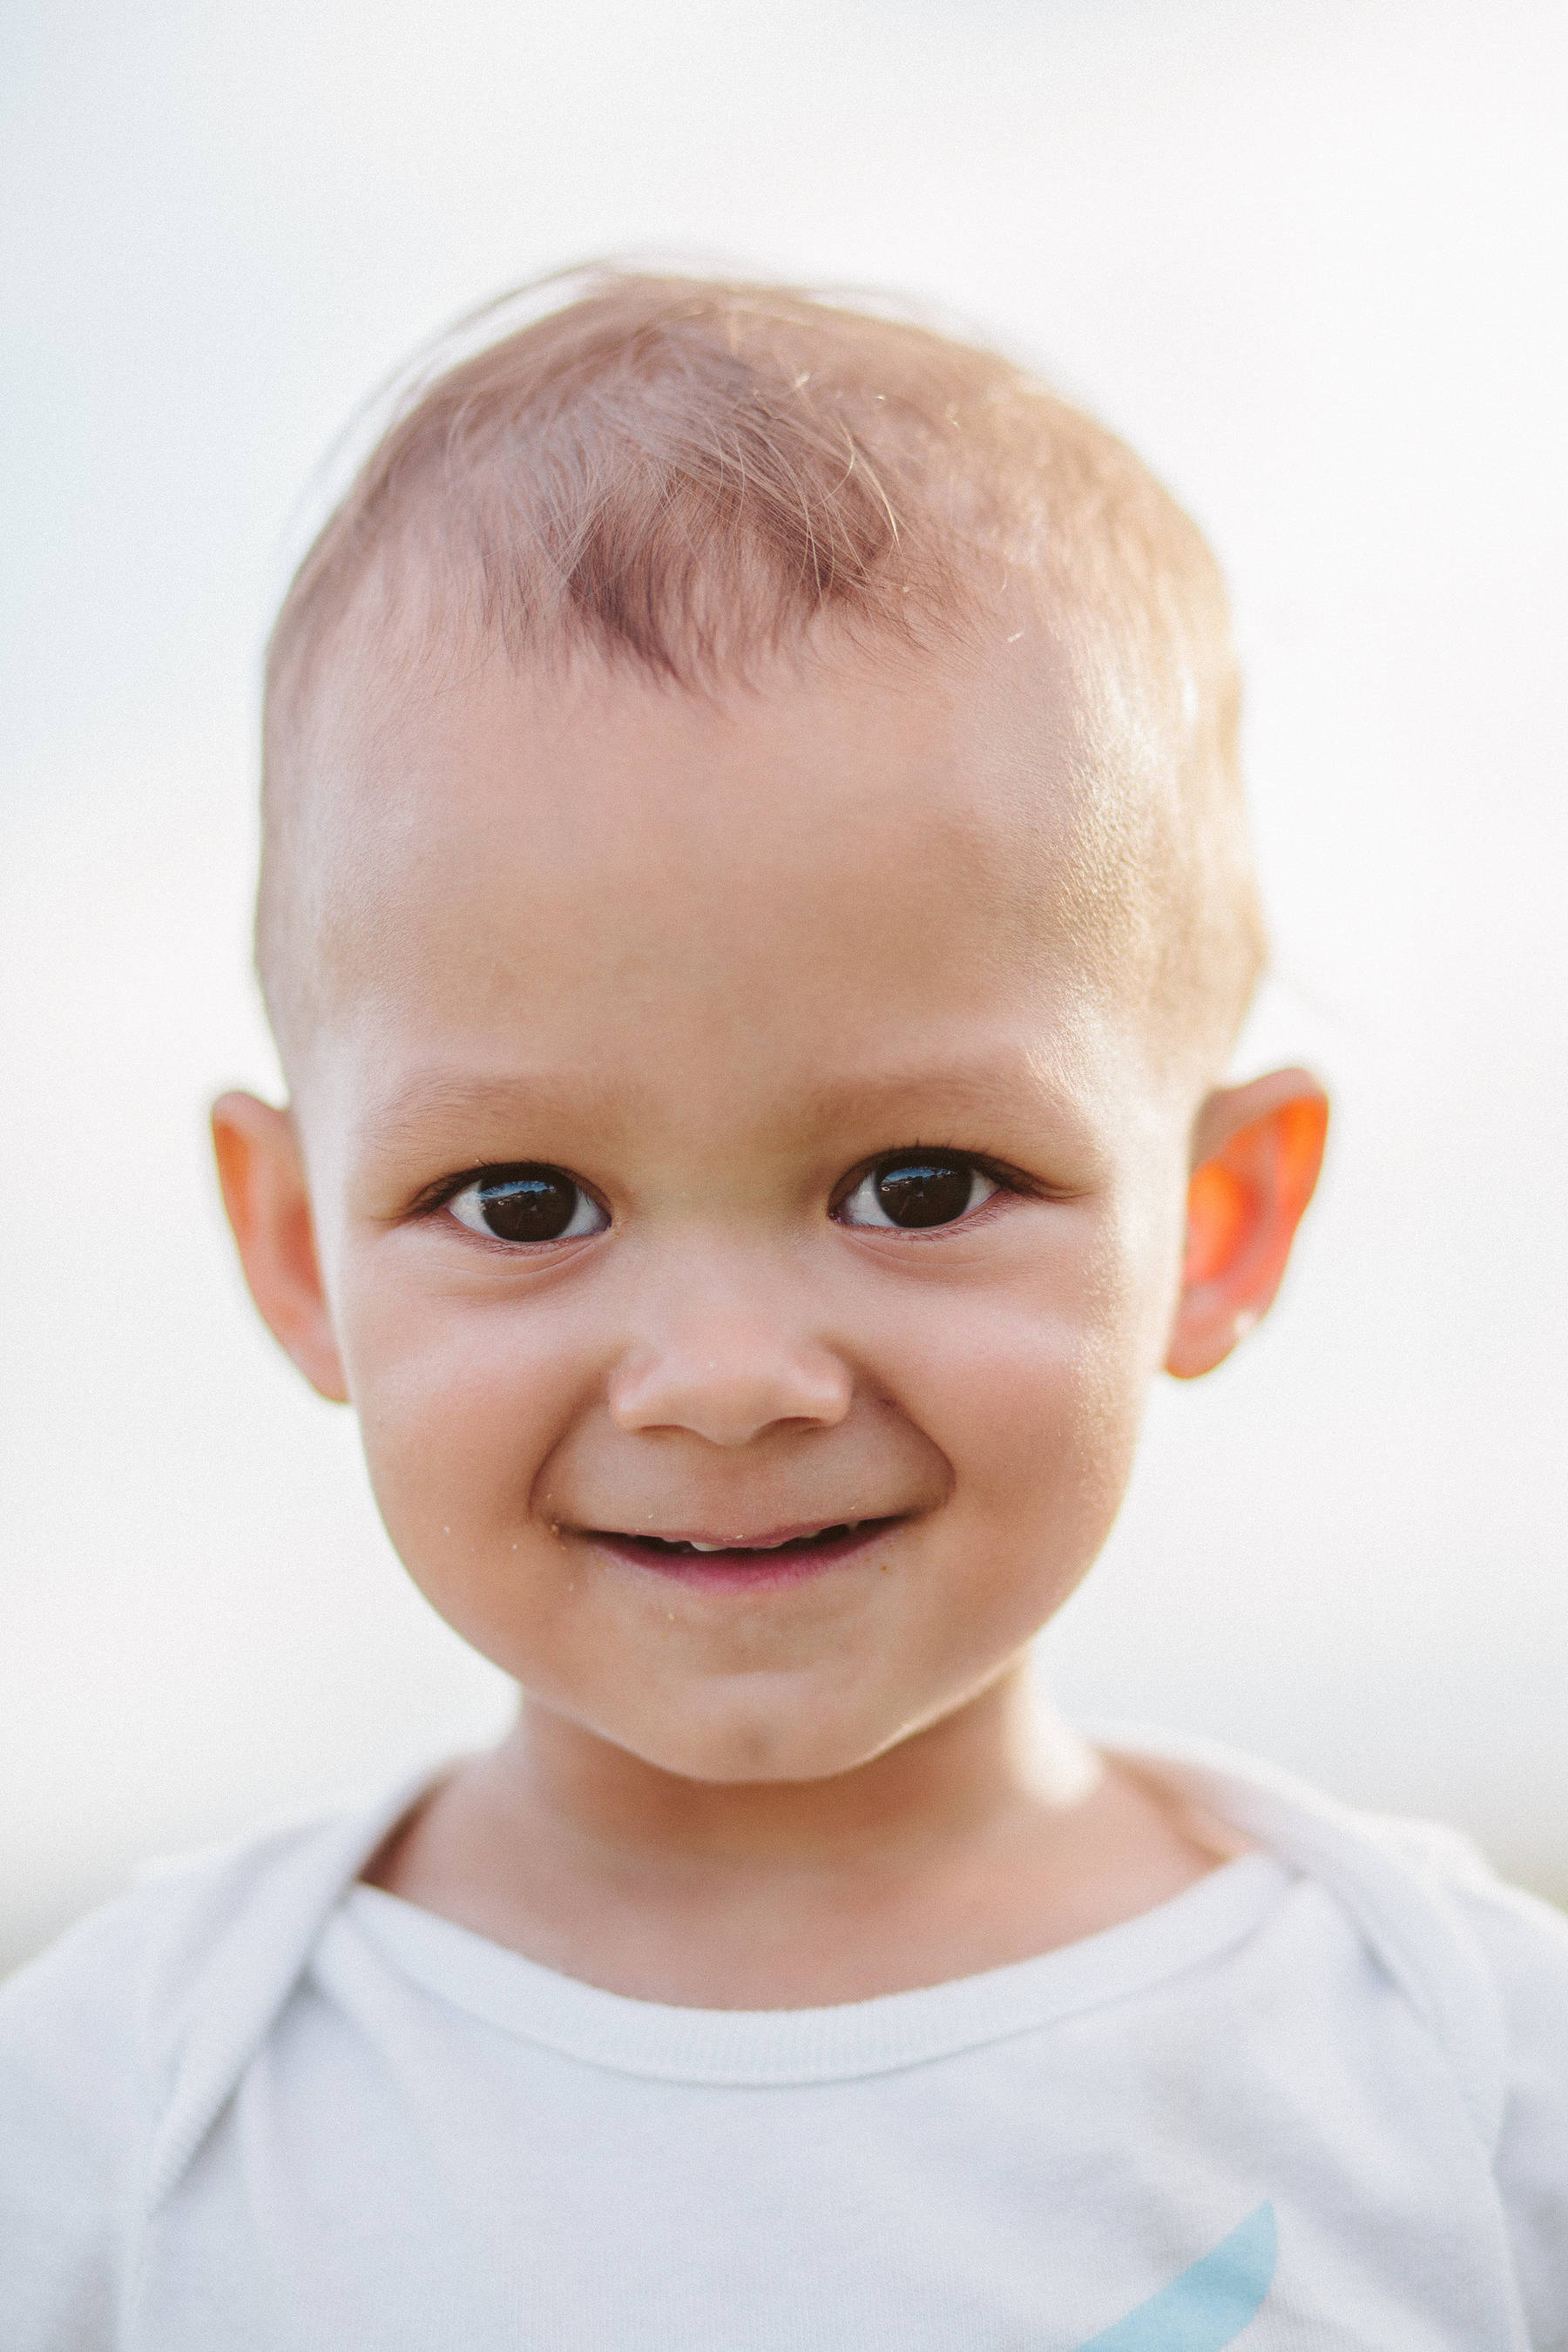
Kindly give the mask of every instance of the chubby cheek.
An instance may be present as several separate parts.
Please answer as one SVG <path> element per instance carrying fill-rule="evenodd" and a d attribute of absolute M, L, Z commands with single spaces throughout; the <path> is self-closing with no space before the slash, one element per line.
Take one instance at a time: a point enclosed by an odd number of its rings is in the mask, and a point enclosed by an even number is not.
<path fill-rule="evenodd" d="M 373 1489 L 391 1541 L 414 1581 L 437 1612 L 468 1643 L 512 1675 L 522 1675 L 531 1654 L 571 1596 L 561 1548 L 538 1515 L 538 1475 L 591 1378 L 557 1315 L 508 1315 L 492 1301 L 433 1299 L 389 1282 L 348 1280 L 340 1297 L 338 1321 Z"/>
<path fill-rule="evenodd" d="M 1065 1263 L 1056 1264 L 1048 1280 L 951 1302 L 939 1354 L 910 1349 L 901 1401 L 946 1455 L 955 1474 L 942 1547 L 963 1599 L 931 1631 L 936 1641 L 963 1646 L 977 1669 L 1009 1654 L 1067 1601 L 1105 1541 L 1126 1489 L 1157 1350 L 1158 1318 L 1147 1312 L 1145 1286 L 1113 1232 Z"/>

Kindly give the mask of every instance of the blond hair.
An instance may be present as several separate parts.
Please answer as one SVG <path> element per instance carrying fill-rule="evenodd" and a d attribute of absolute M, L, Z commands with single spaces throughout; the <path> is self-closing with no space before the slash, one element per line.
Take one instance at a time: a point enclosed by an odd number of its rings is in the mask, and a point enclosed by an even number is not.
<path fill-rule="evenodd" d="M 1124 443 L 1003 356 L 910 320 L 784 288 L 599 268 L 552 281 L 478 314 L 481 348 L 421 372 L 300 567 L 280 609 L 268 652 L 258 966 L 276 1025 L 298 961 L 299 740 L 321 678 L 336 656 L 364 643 L 501 645 L 512 660 L 548 663 L 587 650 L 689 688 L 744 672 L 825 621 L 868 648 L 936 648 L 985 636 L 1011 588 L 1032 595 L 1072 661 L 1107 761 L 1136 779 L 1114 819 L 1147 893 L 1162 971 L 1150 987 L 1207 1006 L 1220 1032 L 1233 1034 L 1263 960 L 1263 934 L 1237 771 L 1237 689 L 1223 580 L 1197 528 Z M 510 303 L 535 312 L 507 329 Z"/>

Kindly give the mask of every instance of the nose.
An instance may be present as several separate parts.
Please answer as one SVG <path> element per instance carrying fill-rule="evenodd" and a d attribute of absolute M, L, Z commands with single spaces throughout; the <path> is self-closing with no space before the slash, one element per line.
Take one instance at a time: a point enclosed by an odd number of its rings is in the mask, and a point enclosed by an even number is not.
<path fill-rule="evenodd" d="M 847 1365 L 821 1343 L 788 1334 L 769 1318 L 734 1313 L 688 1318 L 656 1341 L 645 1341 L 628 1350 L 611 1377 L 608 1402 L 613 1420 L 626 1432 L 682 1429 L 726 1448 L 743 1445 L 774 1426 L 830 1427 L 843 1421 L 850 1407 L 853 1380 Z"/>

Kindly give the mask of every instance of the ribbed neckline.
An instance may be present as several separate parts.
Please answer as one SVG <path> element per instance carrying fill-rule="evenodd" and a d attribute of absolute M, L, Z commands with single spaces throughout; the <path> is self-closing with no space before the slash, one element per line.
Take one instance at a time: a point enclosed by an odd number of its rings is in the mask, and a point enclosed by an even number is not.
<path fill-rule="evenodd" d="M 442 2002 L 503 2032 L 600 2069 L 644 2078 L 707 2085 L 779 2086 L 854 2079 L 912 2067 L 1045 2027 L 1073 2014 L 1126 1998 L 1226 1954 L 1253 1934 L 1295 1875 L 1270 1853 L 1252 1853 L 1221 1865 L 1192 1887 L 1135 1918 L 1042 1956 L 933 1987 L 826 2008 L 752 2011 L 688 2009 L 629 1999 L 559 1974 L 382 1890 L 357 1883 L 345 1895 L 318 1948 L 317 1971 L 330 1991 L 341 1964 L 351 1979 L 377 1959 Z"/>

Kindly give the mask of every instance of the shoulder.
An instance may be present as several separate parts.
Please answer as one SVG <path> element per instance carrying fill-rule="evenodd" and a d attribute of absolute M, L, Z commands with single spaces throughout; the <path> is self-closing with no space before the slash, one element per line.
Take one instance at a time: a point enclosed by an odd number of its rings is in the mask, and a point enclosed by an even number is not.
<path fill-rule="evenodd" d="M 1477 2127 L 1489 2147 L 1498 2136 L 1512 2072 L 1511 2046 L 1524 2024 L 1524 2011 L 1542 2012 L 1559 2039 L 1559 2063 L 1568 2072 L 1568 1927 L 1549 1906 L 1502 1885 L 1468 1840 L 1437 1824 L 1394 1820 L 1352 1810 L 1273 1766 L 1208 1742 L 1114 1726 L 1097 1735 L 1108 1753 L 1123 1755 L 1327 1889 L 1360 1931 L 1459 2075 Z"/>
<path fill-rule="evenodd" d="M 0 1987 L 0 2271 L 6 2281 L 8 2346 L 84 2348 L 108 2341 L 121 2249 L 135 2233 L 140 2218 L 188 2159 L 304 1967 L 325 1918 L 415 1791 L 401 1786 L 375 1803 L 292 1825 L 165 1869 L 90 1916 Z"/>
<path fill-rule="evenodd" d="M 49 1951 L 0 1986 L 0 2264 L 15 2339 L 26 2352 L 108 2342 L 114 2302 L 115 2240 L 146 2105 L 129 1990 L 137 1971 L 143 1926 L 134 1897 L 89 1916 Z"/>
<path fill-rule="evenodd" d="M 93 1911 L 43 1953 L 0 1984 L 0 2053 L 12 2064 L 20 2052 L 84 2032 L 90 2043 L 120 2037 L 147 2063 L 192 2022 L 192 1999 L 216 1986 L 231 1993 L 268 1974 L 268 1965 L 292 1954 L 301 1934 L 312 1931 L 428 1778 L 369 1801 L 284 1822 L 221 1846 L 147 1864 L 130 1892 Z"/>
<path fill-rule="evenodd" d="M 1501 1879 L 1469 1840 L 1436 1823 L 1373 1817 L 1367 1824 L 1370 1834 L 1427 1878 L 1456 1925 L 1479 1953 L 1500 2007 L 1504 2028 L 1502 2155 L 1517 2154 L 1530 2117 L 1540 2126 L 1550 2116 L 1565 2241 L 1568 2237 L 1568 1916 L 1551 1905 Z"/>
<path fill-rule="evenodd" d="M 1371 1825 L 1388 1845 L 1428 1875 L 1464 1936 L 1478 1952 L 1498 2008 L 1500 2078 L 1492 2164 L 1523 2305 L 1531 2317 L 1532 2344 L 1568 2350 L 1568 1917 L 1544 1902 L 1502 1881 L 1467 1839 L 1427 1822 L 1381 1821 Z"/>
<path fill-rule="evenodd" d="M 1568 1919 L 1545 1903 L 1501 1881 L 1469 1840 L 1441 1825 L 1358 1812 L 1258 1760 L 1211 1745 L 1115 1727 L 1099 1736 L 1107 1751 L 1126 1755 L 1322 1886 L 1336 1899 L 1425 2024 L 1459 2084 L 1492 2169 L 1522 2295 L 1542 2347 L 1568 2346 Z"/>
<path fill-rule="evenodd" d="M 1474 1853 L 1449 1855 L 1444 1875 L 1452 1898 L 1484 1955 L 1497 1986 L 1505 2022 L 1505 2085 L 1494 2164 L 1522 2295 L 1542 2352 L 1568 2345 L 1568 1918 L 1549 1906 L 1498 1879 Z"/>

